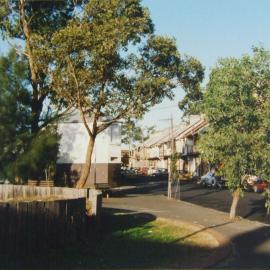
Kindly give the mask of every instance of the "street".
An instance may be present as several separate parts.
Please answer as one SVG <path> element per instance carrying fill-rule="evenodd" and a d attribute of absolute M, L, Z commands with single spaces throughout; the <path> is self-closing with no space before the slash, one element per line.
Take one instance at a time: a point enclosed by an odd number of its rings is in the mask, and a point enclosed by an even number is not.
<path fill-rule="evenodd" d="M 224 189 L 220 190 L 202 187 L 195 182 L 183 182 L 180 187 L 181 191 L 180 196 L 181 200 L 202 206 L 225 212 L 229 212 L 231 203 L 232 197 L 228 189 Z M 244 197 L 240 199 L 239 204 L 237 210 L 237 215 L 243 218 L 255 221 L 259 221 L 265 223 L 270 224 L 270 215 L 268 215 L 265 206 L 265 200 L 263 195 L 259 193 L 249 192 L 245 192 Z M 159 194 L 165 196 L 167 191 L 167 182 L 163 181 L 157 187 L 148 187 L 137 189 L 135 193 Z M 127 193 L 134 193 L 134 191 L 127 191 Z M 173 197 L 175 196 L 173 193 Z"/>
<path fill-rule="evenodd" d="M 232 198 L 231 194 L 228 189 L 219 190 L 208 188 L 204 188 L 199 185 L 195 183 L 191 183 L 182 185 L 181 194 L 181 199 L 188 202 L 202 206 L 218 210 L 220 211 L 229 212 Z M 240 199 L 237 211 L 237 215 L 243 218 L 254 220 L 270 224 L 270 215 L 268 215 L 265 206 L 265 200 L 263 195 L 258 193 L 250 192 L 245 192 L 244 197 Z"/>
<path fill-rule="evenodd" d="M 245 218 L 232 221 L 229 220 L 229 215 L 224 212 L 229 211 L 231 200 L 231 195 L 227 189 L 221 191 L 203 188 L 195 183 L 181 183 L 181 199 L 187 203 L 182 203 L 177 200 L 166 200 L 166 196 L 167 183 L 164 181 L 152 181 L 145 182 L 130 186 L 130 189 L 122 189 L 112 194 L 112 198 L 103 199 L 103 208 L 121 209 L 124 211 L 135 211 L 141 213 L 147 213 L 155 216 L 188 222 L 192 224 L 198 224 L 213 229 L 224 236 L 231 242 L 232 250 L 232 257 L 213 267 L 217 269 L 268 269 L 270 256 L 269 252 L 270 248 L 270 236 L 269 218 L 264 207 L 264 201 L 262 195 L 253 193 L 246 193 L 240 202 L 238 209 L 238 215 Z M 251 222 L 247 219 L 260 221 L 265 223 L 255 222 Z"/>

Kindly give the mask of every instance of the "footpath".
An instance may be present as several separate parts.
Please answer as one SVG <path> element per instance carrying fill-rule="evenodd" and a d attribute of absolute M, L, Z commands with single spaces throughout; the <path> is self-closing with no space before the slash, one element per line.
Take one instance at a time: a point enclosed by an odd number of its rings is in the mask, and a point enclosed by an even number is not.
<path fill-rule="evenodd" d="M 211 266 L 215 269 L 270 269 L 270 225 L 243 219 L 239 219 L 233 222 L 228 219 L 228 213 L 218 211 L 181 201 L 173 200 L 168 200 L 165 196 L 153 193 L 150 191 L 139 193 L 138 190 L 144 186 L 134 188 L 130 188 L 128 192 L 124 193 L 125 188 L 122 188 L 120 193 L 114 197 L 104 198 L 103 203 L 103 207 L 119 209 L 123 209 L 140 212 L 149 213 L 158 217 L 167 218 L 189 223 L 198 226 L 198 230 L 207 230 L 215 236 L 220 243 L 221 248 L 209 259 L 209 263 L 207 267 Z M 158 189 L 158 184 L 155 185 Z"/>

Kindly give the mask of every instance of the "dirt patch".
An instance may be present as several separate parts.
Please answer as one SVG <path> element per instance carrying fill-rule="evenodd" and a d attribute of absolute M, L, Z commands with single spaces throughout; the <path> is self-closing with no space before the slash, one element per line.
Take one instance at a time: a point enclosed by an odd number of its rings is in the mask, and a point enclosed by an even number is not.
<path fill-rule="evenodd" d="M 171 227 L 171 231 L 170 233 L 177 239 L 181 234 L 181 236 L 178 241 L 183 241 L 188 243 L 192 245 L 201 246 L 199 247 L 214 248 L 212 249 L 219 247 L 219 243 L 213 235 L 203 229 L 199 228 L 196 226 L 182 222 L 166 219 L 162 218 L 158 218 L 156 221 L 160 227 L 161 228 Z"/>

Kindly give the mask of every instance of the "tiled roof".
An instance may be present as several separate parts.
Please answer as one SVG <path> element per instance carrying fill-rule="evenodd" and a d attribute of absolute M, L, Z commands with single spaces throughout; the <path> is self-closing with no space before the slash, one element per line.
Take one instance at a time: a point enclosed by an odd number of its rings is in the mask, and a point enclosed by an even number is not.
<path fill-rule="evenodd" d="M 192 116 L 189 123 L 183 122 L 175 126 L 173 132 L 173 138 L 176 139 L 181 139 L 196 133 L 197 132 L 201 129 L 207 126 L 207 121 L 203 119 L 198 115 L 193 115 L 195 116 Z M 146 147 L 150 147 L 155 145 L 159 145 L 170 141 L 172 137 L 171 136 L 171 128 L 167 128 L 153 134 L 149 139 L 144 142 L 141 146 Z"/>
<path fill-rule="evenodd" d="M 198 132 L 200 129 L 205 128 L 208 124 L 209 123 L 205 120 L 204 119 L 200 119 L 200 120 L 194 123 L 189 125 L 184 131 L 177 135 L 175 139 L 181 139 L 194 134 Z"/>

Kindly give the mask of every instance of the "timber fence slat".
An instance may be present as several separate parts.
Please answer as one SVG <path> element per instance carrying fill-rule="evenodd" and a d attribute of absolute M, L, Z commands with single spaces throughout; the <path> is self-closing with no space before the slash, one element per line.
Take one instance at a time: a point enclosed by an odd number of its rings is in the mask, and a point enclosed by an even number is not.
<path fill-rule="evenodd" d="M 11 185 L 7 184 L 9 185 L 0 185 L 0 201 L 4 201 L 11 200 L 15 198 L 20 198 L 43 197 L 57 197 L 62 198 L 60 197 L 67 199 L 87 197 L 87 190 L 85 189 L 66 188 L 62 187 L 47 187 L 20 185 Z"/>
<path fill-rule="evenodd" d="M 85 218 L 86 198 L 87 194 L 85 190 L 54 187 L 24 186 L 20 185 L 0 185 L 0 253 L 6 254 L 38 252 L 50 248 L 62 246 L 73 242 L 79 239 L 85 231 Z"/>

